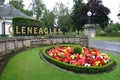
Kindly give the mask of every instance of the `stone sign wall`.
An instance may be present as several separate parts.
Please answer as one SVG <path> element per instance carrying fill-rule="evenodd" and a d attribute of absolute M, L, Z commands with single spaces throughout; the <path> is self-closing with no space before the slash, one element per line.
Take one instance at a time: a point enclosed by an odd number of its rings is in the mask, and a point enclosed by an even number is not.
<path fill-rule="evenodd" d="M 23 37 L 6 37 L 0 38 L 0 55 L 4 55 L 11 52 L 11 51 L 15 51 L 21 48 L 30 47 L 36 47 L 44 45 L 52 45 L 56 44 L 67 43 L 80 44 L 82 46 L 86 47 L 87 45 L 87 37 L 85 36 L 73 36 L 75 37 L 65 36 L 67 37 L 63 36 L 58 37 L 56 36 L 48 38 L 42 37 L 38 36 L 40 37 L 35 37 L 31 36 L 33 37 L 25 36 L 21 36 Z"/>

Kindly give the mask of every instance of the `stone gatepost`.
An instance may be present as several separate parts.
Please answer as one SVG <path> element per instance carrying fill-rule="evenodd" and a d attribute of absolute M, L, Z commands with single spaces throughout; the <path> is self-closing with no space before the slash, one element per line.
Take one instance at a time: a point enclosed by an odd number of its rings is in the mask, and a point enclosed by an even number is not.
<path fill-rule="evenodd" d="M 84 28 L 84 33 L 88 38 L 88 42 L 87 47 L 93 48 L 96 47 L 95 42 L 96 42 L 95 39 L 96 32 L 97 26 L 94 24 L 85 24 L 83 28 Z"/>

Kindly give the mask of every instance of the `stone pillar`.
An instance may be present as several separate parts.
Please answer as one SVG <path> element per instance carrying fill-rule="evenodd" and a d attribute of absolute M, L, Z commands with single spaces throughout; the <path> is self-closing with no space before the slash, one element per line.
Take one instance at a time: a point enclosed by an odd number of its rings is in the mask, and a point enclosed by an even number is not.
<path fill-rule="evenodd" d="M 95 38 L 97 26 L 94 24 L 85 24 L 83 28 L 84 28 L 84 32 L 85 34 L 88 38 L 88 42 L 87 47 L 93 48 L 96 47 L 95 42 Z"/>

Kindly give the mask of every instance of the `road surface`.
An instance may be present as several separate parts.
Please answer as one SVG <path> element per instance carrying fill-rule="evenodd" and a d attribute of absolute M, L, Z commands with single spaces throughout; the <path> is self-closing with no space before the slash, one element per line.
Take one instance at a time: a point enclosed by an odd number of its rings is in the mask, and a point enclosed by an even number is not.
<path fill-rule="evenodd" d="M 114 42 L 116 41 L 106 41 L 96 40 L 96 48 L 101 49 L 108 50 L 116 52 L 120 54 L 120 41 L 116 42 L 118 41 Z"/>

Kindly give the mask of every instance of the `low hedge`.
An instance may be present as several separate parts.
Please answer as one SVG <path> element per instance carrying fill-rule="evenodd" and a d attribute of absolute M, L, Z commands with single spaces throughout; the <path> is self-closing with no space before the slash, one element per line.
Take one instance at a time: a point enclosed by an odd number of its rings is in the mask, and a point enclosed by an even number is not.
<path fill-rule="evenodd" d="M 115 62 L 112 58 L 111 61 L 109 63 L 104 66 L 98 67 L 94 67 L 90 66 L 92 67 L 77 66 L 63 62 L 56 60 L 48 55 L 47 52 L 51 47 L 48 48 L 43 50 L 42 53 L 43 57 L 49 62 L 59 67 L 67 70 L 70 71 L 77 73 L 88 73 L 92 74 L 106 72 L 111 70 L 115 64 Z"/>
<path fill-rule="evenodd" d="M 98 36 L 103 36 L 106 37 L 104 36 L 109 37 L 120 37 L 120 33 L 102 33 L 100 34 L 95 34 Z"/>
<path fill-rule="evenodd" d="M 13 35 L 16 36 L 32 36 L 30 35 L 34 36 L 35 34 L 35 36 L 39 34 L 37 34 L 38 30 L 36 29 L 42 28 L 42 22 L 38 20 L 28 18 L 20 17 L 15 17 L 12 19 L 13 31 L 14 32 Z M 29 30 L 26 28 L 31 28 Z M 30 31 L 29 32 L 29 33 L 26 32 Z M 31 30 L 32 30 L 32 31 L 31 32 Z M 35 33 L 34 34 L 34 32 L 35 32 Z"/>
<path fill-rule="evenodd" d="M 14 17 L 12 20 L 12 25 L 15 26 L 24 26 L 37 27 L 41 27 L 42 24 L 41 21 L 29 18 L 19 17 Z"/>

